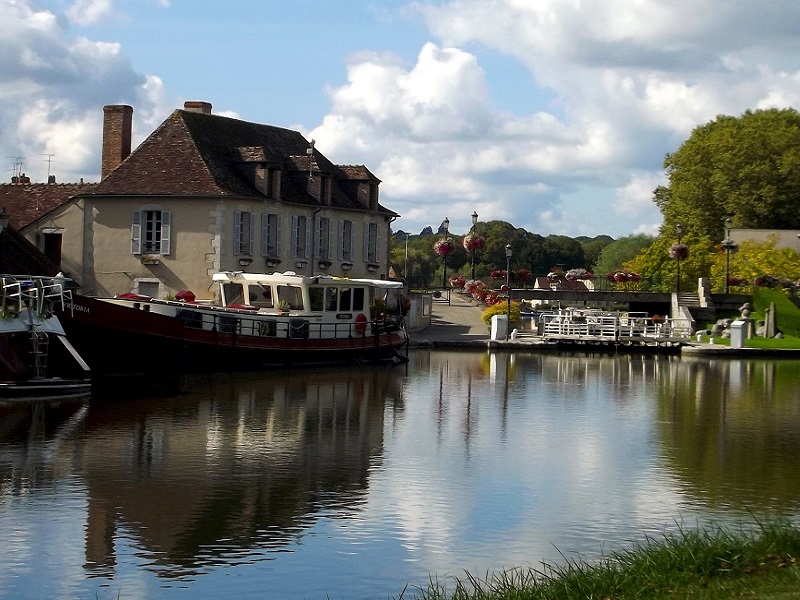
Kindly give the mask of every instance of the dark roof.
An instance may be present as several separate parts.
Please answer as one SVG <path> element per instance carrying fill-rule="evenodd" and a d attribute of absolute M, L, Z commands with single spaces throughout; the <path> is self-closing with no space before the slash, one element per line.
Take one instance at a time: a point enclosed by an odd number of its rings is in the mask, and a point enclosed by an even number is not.
<path fill-rule="evenodd" d="M 263 194 L 248 180 L 242 167 L 248 163 L 259 162 L 281 168 L 285 174 L 281 182 L 281 200 L 304 204 L 320 204 L 305 190 L 309 173 L 330 175 L 333 184 L 331 188 L 331 206 L 359 209 L 365 208 L 343 184 L 357 179 L 379 181 L 364 167 L 337 167 L 317 150 L 313 150 L 313 162 L 308 154 L 311 144 L 299 132 L 274 126 L 258 124 L 222 116 L 182 110 L 176 110 L 90 193 L 98 195 L 159 195 L 263 198 Z M 379 212 L 394 215 L 392 211 L 379 206 Z M 358 177 L 353 176 L 358 169 Z"/>
<path fill-rule="evenodd" d="M 42 216 L 67 202 L 70 198 L 83 192 L 88 192 L 94 190 L 98 184 L 86 184 L 82 183 L 72 184 L 56 184 L 31 183 L 27 184 L 0 184 L 0 208 L 5 208 L 9 215 L 9 223 L 18 230 L 23 228 Z"/>
<path fill-rule="evenodd" d="M 0 230 L 0 274 L 54 276 L 60 271 L 60 267 L 54 263 L 13 227 L 10 225 Z"/>

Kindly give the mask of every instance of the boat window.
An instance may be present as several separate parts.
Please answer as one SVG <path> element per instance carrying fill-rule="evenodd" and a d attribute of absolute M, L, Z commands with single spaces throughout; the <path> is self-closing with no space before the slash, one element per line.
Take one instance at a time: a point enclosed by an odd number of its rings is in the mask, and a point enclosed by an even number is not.
<path fill-rule="evenodd" d="M 309 287 L 310 311 L 322 311 L 324 307 L 324 288 L 320 287 Z"/>
<path fill-rule="evenodd" d="M 339 310 L 342 312 L 347 312 L 351 310 L 352 290 L 349 288 L 345 288 L 341 290 L 340 297 Z"/>
<path fill-rule="evenodd" d="M 249 304 L 262 308 L 272 308 L 274 304 L 272 298 L 272 291 L 270 285 L 252 284 L 248 286 Z"/>
<path fill-rule="evenodd" d="M 287 302 L 291 310 L 303 310 L 304 307 L 302 293 L 302 288 L 298 286 L 281 285 L 277 286 L 278 298 L 279 303 Z"/>
<path fill-rule="evenodd" d="M 325 307 L 327 311 L 337 311 L 337 306 L 338 288 L 332 287 L 327 287 L 326 292 Z"/>
<path fill-rule="evenodd" d="M 353 288 L 353 300 L 352 311 L 361 311 L 365 310 L 365 288 Z"/>
<path fill-rule="evenodd" d="M 238 283 L 225 283 L 223 286 L 224 301 L 225 305 L 236 304 L 244 304 L 244 293 L 242 284 Z"/>

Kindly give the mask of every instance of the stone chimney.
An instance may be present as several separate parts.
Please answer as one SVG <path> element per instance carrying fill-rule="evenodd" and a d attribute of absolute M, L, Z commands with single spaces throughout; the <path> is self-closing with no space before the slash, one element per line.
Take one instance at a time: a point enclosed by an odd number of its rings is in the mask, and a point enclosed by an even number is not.
<path fill-rule="evenodd" d="M 126 105 L 105 105 L 104 110 L 104 116 L 102 150 L 101 180 L 103 179 L 131 154 L 132 132 L 132 123 L 133 107 Z"/>
<path fill-rule="evenodd" d="M 195 112 L 203 114 L 212 114 L 212 104 L 208 102 L 200 101 L 186 101 L 184 104 L 184 110 L 191 112 Z"/>

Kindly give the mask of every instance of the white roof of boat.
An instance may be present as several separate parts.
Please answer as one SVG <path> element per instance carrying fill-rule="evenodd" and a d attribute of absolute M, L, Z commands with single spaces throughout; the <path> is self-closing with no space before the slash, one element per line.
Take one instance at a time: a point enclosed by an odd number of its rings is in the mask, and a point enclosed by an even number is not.
<path fill-rule="evenodd" d="M 214 281 L 232 281 L 241 280 L 254 283 L 260 282 L 269 283 L 300 284 L 310 285 L 315 284 L 333 284 L 352 283 L 387 289 L 403 288 L 403 282 L 378 279 L 367 279 L 363 278 L 355 279 L 325 275 L 315 276 L 303 276 L 292 272 L 265 274 L 267 273 L 253 273 L 236 271 L 214 273 L 212 277 Z"/>

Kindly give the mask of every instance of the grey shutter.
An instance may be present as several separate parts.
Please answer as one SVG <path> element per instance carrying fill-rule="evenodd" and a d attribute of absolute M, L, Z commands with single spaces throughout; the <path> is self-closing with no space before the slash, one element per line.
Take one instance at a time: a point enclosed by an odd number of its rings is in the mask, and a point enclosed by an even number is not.
<path fill-rule="evenodd" d="M 313 232 L 312 223 L 313 219 L 306 217 L 306 236 L 304 252 L 304 258 L 312 258 L 312 248 Z"/>
<path fill-rule="evenodd" d="M 141 211 L 132 211 L 131 224 L 131 254 L 141 254 Z"/>
<path fill-rule="evenodd" d="M 254 213 L 248 213 L 249 219 L 249 234 L 248 255 L 253 257 L 254 251 L 255 237 L 254 232 L 255 224 Z"/>
<path fill-rule="evenodd" d="M 364 226 L 363 234 L 364 232 L 363 239 L 363 258 L 364 262 L 369 262 L 369 236 L 370 224 L 365 222 Z"/>
<path fill-rule="evenodd" d="M 261 256 L 268 257 L 269 239 L 269 215 L 265 213 L 261 215 Z"/>
<path fill-rule="evenodd" d="M 299 228 L 298 217 L 293 215 L 291 218 L 291 258 L 297 258 L 298 254 L 299 232 Z"/>
<path fill-rule="evenodd" d="M 161 211 L 161 255 L 169 255 L 171 250 L 171 213 L 168 211 Z"/>
<path fill-rule="evenodd" d="M 337 249 L 337 259 L 341 262 L 344 258 L 344 220 L 339 220 L 338 224 Z"/>
<path fill-rule="evenodd" d="M 380 241 L 380 225 L 377 223 L 375 223 L 375 262 L 380 262 L 381 253 L 380 250 L 381 246 Z"/>
<path fill-rule="evenodd" d="M 275 214 L 276 226 L 276 237 L 274 246 L 275 250 L 275 257 L 280 259 L 282 250 L 282 227 L 283 217 L 279 214 Z"/>
<path fill-rule="evenodd" d="M 240 254 L 241 242 L 241 223 L 242 215 L 240 211 L 234 211 L 234 220 L 233 243 L 233 253 L 236 257 Z"/>

